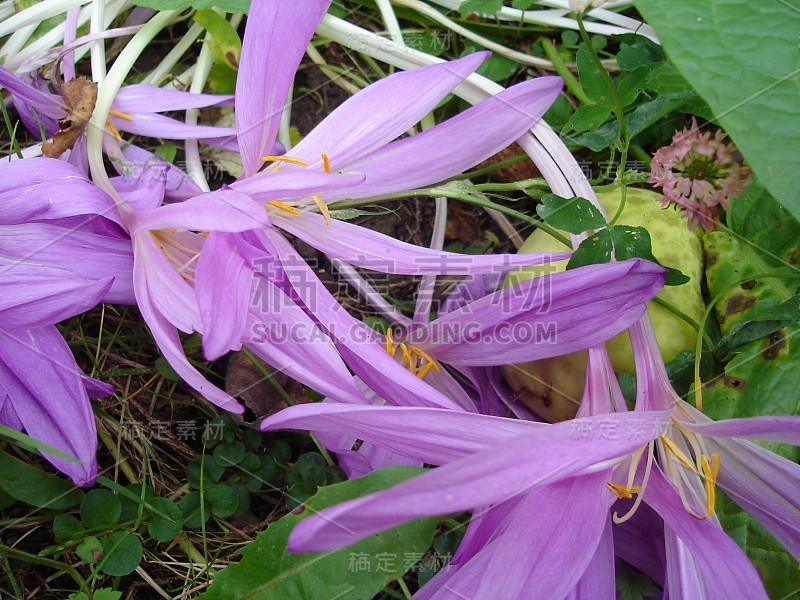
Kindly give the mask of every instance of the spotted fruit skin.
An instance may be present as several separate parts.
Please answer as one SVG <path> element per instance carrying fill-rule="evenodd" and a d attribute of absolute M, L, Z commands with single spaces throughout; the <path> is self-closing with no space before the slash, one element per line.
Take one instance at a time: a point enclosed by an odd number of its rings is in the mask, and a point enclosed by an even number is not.
<path fill-rule="evenodd" d="M 704 265 L 702 240 L 700 230 L 689 231 L 679 212 L 661 206 L 659 194 L 645 190 L 628 188 L 625 208 L 617 224 L 644 227 L 650 234 L 654 256 L 664 265 L 677 268 L 691 279 L 682 286 L 666 287 L 657 296 L 699 322 L 705 309 L 701 288 Z M 584 388 L 586 352 L 556 358 L 503 367 L 503 372 L 516 397 L 547 421 L 559 421 L 574 417 Z M 683 350 L 694 347 L 698 335 L 693 327 L 655 302 L 649 302 L 647 309 L 654 326 L 663 361 L 668 362 Z M 635 368 L 628 332 L 626 331 L 609 340 L 606 344 L 615 372 L 633 372 Z M 518 252 L 560 252 L 566 250 L 565 246 L 541 230 L 536 230 L 527 239 Z M 510 284 L 565 269 L 567 260 L 541 267 L 527 267 L 509 274 L 505 283 Z M 611 218 L 615 214 L 621 201 L 620 189 L 596 194 Z"/>

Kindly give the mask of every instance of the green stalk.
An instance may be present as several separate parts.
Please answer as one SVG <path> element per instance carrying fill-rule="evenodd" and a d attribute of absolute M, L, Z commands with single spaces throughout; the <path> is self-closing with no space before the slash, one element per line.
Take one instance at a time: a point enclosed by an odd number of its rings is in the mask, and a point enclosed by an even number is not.
<path fill-rule="evenodd" d="M 551 40 L 547 38 L 542 38 L 541 41 L 544 51 L 548 59 L 552 62 L 556 72 L 562 77 L 568 90 L 584 105 L 594 104 L 594 102 L 588 98 L 582 87 L 576 78 L 569 69 L 566 63 L 558 52 L 555 46 Z"/>

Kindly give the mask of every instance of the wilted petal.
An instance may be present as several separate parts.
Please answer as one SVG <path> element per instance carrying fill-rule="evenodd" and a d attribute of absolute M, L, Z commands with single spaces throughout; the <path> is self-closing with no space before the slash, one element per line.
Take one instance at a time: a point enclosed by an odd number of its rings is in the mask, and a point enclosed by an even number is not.
<path fill-rule="evenodd" d="M 28 435 L 60 450 L 82 462 L 77 463 L 43 453 L 52 464 L 71 478 L 76 485 L 84 486 L 93 484 L 97 471 L 96 455 L 97 441 L 94 417 L 82 379 L 82 375 L 68 346 L 54 326 L 22 331 L 0 330 L 0 356 L 5 357 L 0 363 L 1 384 L 8 395 L 8 402 L 13 404 L 15 412 Z"/>
<path fill-rule="evenodd" d="M 263 163 L 262 156 L 268 154 L 275 139 L 284 105 L 297 68 L 314 31 L 327 10 L 330 0 L 295 0 L 291 2 L 269 1 L 253 2 L 247 20 L 236 85 L 236 121 L 240 149 L 246 177 L 252 177 Z"/>
<path fill-rule="evenodd" d="M 387 490 L 350 501 L 324 510 L 301 521 L 291 533 L 288 544 L 290 552 L 324 551 L 349 545 L 366 536 L 423 516 L 450 514 L 503 501 L 542 485 L 556 483 L 597 464 L 629 454 L 665 429 L 669 411 L 654 411 L 614 415 L 614 420 L 624 429 L 645 415 L 643 435 L 626 436 L 633 439 L 600 439 L 574 436 L 575 427 L 587 426 L 590 431 L 609 416 L 591 417 L 543 427 L 506 441 L 502 444 L 450 463 Z M 520 461 L 519 456 L 537 456 L 537 462 Z"/>

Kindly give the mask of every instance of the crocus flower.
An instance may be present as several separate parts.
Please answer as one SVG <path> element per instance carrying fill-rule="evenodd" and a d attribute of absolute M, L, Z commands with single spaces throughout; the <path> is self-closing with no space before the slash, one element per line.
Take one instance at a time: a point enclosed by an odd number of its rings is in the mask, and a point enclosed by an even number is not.
<path fill-rule="evenodd" d="M 78 169 L 65 162 L 51 159 L 28 159 L 0 164 L 0 340 L 0 422 L 7 426 L 26 431 L 29 435 L 77 459 L 79 464 L 44 452 L 45 458 L 79 485 L 92 485 L 97 472 L 95 423 L 88 396 L 99 397 L 113 393 L 113 387 L 84 376 L 66 343 L 54 324 L 91 308 L 100 302 L 133 303 L 132 258 L 130 242 L 114 233 L 115 224 L 96 215 L 115 215 L 115 208 L 112 199 L 93 186 Z"/>
<path fill-rule="evenodd" d="M 682 207 L 690 229 L 694 229 L 698 224 L 707 231 L 714 230 L 720 218 L 720 209 L 726 210 L 730 202 L 729 197 L 741 194 L 749 182 L 750 168 L 735 160 L 735 145 L 723 143 L 727 135 L 721 130 L 717 129 L 711 138 L 711 130 L 701 133 L 694 118 L 691 127 L 675 134 L 671 145 L 659 149 L 653 157 L 652 168 L 648 181 L 663 190 L 662 204 L 667 205 L 674 203 Z"/>

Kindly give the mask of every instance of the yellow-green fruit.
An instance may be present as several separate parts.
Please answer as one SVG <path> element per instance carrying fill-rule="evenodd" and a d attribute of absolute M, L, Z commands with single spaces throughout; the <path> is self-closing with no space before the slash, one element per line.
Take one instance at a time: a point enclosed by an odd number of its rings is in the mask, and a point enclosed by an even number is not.
<path fill-rule="evenodd" d="M 703 269 L 703 251 L 699 231 L 689 231 L 679 212 L 661 207 L 659 195 L 650 191 L 628 188 L 626 205 L 617 224 L 644 227 L 650 233 L 654 255 L 662 264 L 678 269 L 691 279 L 682 286 L 665 287 L 658 296 L 698 322 L 705 309 L 700 288 Z M 503 371 L 516 395 L 541 416 L 550 420 L 562 420 L 574 414 L 583 391 L 585 367 L 585 352 L 554 359 L 505 367 Z M 663 359 L 668 362 L 685 349 L 694 347 L 697 333 L 693 327 L 658 304 L 649 302 L 648 312 L 653 323 Z M 634 372 L 633 355 L 627 330 L 606 343 L 615 371 Z M 566 250 L 562 244 L 543 231 L 537 229 L 525 242 L 518 252 L 558 252 Z M 609 215 L 615 215 L 621 200 L 620 189 L 599 193 L 598 197 Z M 530 267 L 508 274 L 507 283 L 515 283 L 545 274 L 542 267 Z M 547 272 L 564 270 L 567 260 L 548 265 Z M 556 372 L 562 370 L 570 376 Z"/>

